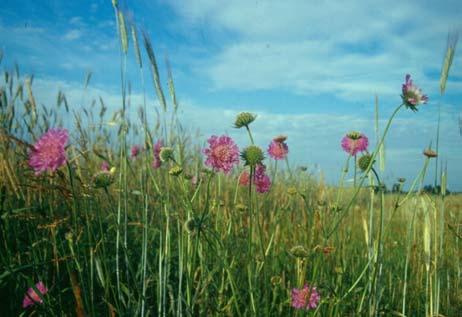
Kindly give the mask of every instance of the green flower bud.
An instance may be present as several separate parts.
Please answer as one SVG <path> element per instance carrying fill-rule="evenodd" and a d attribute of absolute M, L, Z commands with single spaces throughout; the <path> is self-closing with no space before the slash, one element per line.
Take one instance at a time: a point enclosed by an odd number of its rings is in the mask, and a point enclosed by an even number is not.
<path fill-rule="evenodd" d="M 358 167 L 364 172 L 366 171 L 371 162 L 372 158 L 373 157 L 369 154 L 364 154 L 366 155 L 361 156 L 358 161 Z M 371 163 L 374 164 L 374 162 Z"/>
<path fill-rule="evenodd" d="M 253 114 L 248 112 L 242 112 L 237 115 L 234 126 L 236 128 L 241 128 L 245 126 L 247 126 L 246 127 L 256 119 L 256 115 Z"/>
<path fill-rule="evenodd" d="M 242 151 L 241 156 L 241 157 L 244 161 L 246 166 L 256 166 L 257 164 L 261 164 L 264 159 L 264 156 L 263 151 L 259 147 L 254 145 L 250 145 Z"/>
<path fill-rule="evenodd" d="M 292 247 L 289 251 L 291 255 L 298 258 L 305 258 L 309 256 L 309 252 L 304 246 L 299 245 Z"/>
<path fill-rule="evenodd" d="M 97 188 L 105 188 L 111 185 L 114 181 L 114 174 L 109 171 L 101 171 L 96 173 L 93 177 L 92 182 L 94 187 Z"/>
<path fill-rule="evenodd" d="M 174 166 L 169 170 L 169 174 L 173 176 L 179 176 L 183 171 L 182 167 L 177 165 L 175 166 Z"/>
<path fill-rule="evenodd" d="M 174 158 L 173 155 L 174 151 L 172 148 L 168 147 L 162 147 L 160 150 L 159 157 L 162 162 L 167 162 L 170 160 Z"/>

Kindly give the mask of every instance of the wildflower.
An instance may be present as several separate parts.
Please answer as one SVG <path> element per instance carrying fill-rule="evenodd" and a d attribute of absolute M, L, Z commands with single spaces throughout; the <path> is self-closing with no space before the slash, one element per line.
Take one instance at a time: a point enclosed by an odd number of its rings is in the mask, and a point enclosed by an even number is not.
<path fill-rule="evenodd" d="M 242 151 L 241 156 L 245 163 L 245 165 L 251 166 L 255 166 L 262 163 L 264 156 L 263 152 L 259 147 L 254 145 L 250 145 Z"/>
<path fill-rule="evenodd" d="M 250 175 L 248 171 L 243 171 L 240 176 L 239 179 L 239 185 L 244 186 L 248 186 L 250 183 Z"/>
<path fill-rule="evenodd" d="M 226 174 L 229 174 L 234 165 L 237 165 L 239 162 L 239 150 L 237 146 L 233 140 L 228 136 L 223 135 L 218 137 L 214 135 L 207 140 L 209 147 L 204 149 L 203 152 L 207 157 L 205 164 L 206 165 L 211 167 L 215 170 L 222 171 Z"/>
<path fill-rule="evenodd" d="M 295 289 L 297 288 L 292 289 L 292 307 L 299 309 L 303 309 L 307 310 L 316 308 L 320 300 L 320 295 L 316 289 L 316 287 L 312 287 L 306 284 L 302 289 Z"/>
<path fill-rule="evenodd" d="M 287 189 L 287 193 L 292 196 L 293 195 L 297 194 L 298 192 L 298 190 L 294 187 L 290 187 Z"/>
<path fill-rule="evenodd" d="M 237 115 L 234 126 L 236 128 L 241 128 L 245 126 L 246 127 L 256 119 L 256 115 L 253 114 L 248 112 L 242 112 Z"/>
<path fill-rule="evenodd" d="M 36 303 L 38 303 L 43 304 L 43 300 L 32 287 L 27 290 L 27 292 L 24 297 L 22 306 L 24 307 L 22 308 L 27 308 L 34 305 Z M 47 287 L 44 285 L 42 281 L 39 281 L 35 286 L 36 289 L 40 292 L 41 296 L 45 295 L 48 291 Z"/>
<path fill-rule="evenodd" d="M 370 164 L 371 166 L 374 162 L 373 161 L 371 165 L 372 156 L 370 154 L 366 154 L 362 156 L 361 156 L 358 161 L 358 166 L 364 173 L 368 168 Z"/>
<path fill-rule="evenodd" d="M 141 149 L 139 145 L 133 145 L 131 148 L 131 158 L 136 158 L 139 154 Z"/>
<path fill-rule="evenodd" d="M 256 186 L 256 191 L 259 193 L 265 193 L 269 191 L 271 186 L 271 181 L 268 175 L 266 175 L 266 167 L 262 164 L 258 164 L 255 170 L 255 174 L 254 179 L 253 181 Z"/>
<path fill-rule="evenodd" d="M 172 160 L 174 159 L 173 152 L 174 154 L 174 150 L 170 147 L 161 147 L 159 155 L 160 161 L 165 163 L 172 159 Z"/>
<path fill-rule="evenodd" d="M 297 246 L 292 247 L 289 252 L 292 256 L 299 258 L 305 258 L 309 256 L 309 252 L 304 246 L 300 245 L 295 245 Z"/>
<path fill-rule="evenodd" d="M 93 177 L 92 181 L 95 188 L 105 188 L 111 185 L 115 181 L 115 177 L 114 176 L 116 171 L 115 167 L 114 167 L 109 170 L 103 170 L 96 173 Z"/>
<path fill-rule="evenodd" d="M 169 170 L 169 174 L 173 176 L 178 176 L 183 172 L 183 168 L 180 166 L 177 165 L 173 167 Z"/>
<path fill-rule="evenodd" d="M 414 111 L 418 111 L 417 107 L 418 105 L 427 103 L 428 99 L 428 97 L 422 93 L 421 89 L 414 85 L 412 80 L 409 78 L 411 77 L 408 73 L 405 78 L 405 82 L 402 86 L 402 96 L 403 102 L 406 106 L 407 107 Z"/>
<path fill-rule="evenodd" d="M 343 150 L 353 156 L 355 156 L 358 152 L 362 152 L 366 150 L 367 150 L 368 144 L 368 139 L 364 134 L 354 131 L 349 133 L 342 139 L 341 144 Z"/>
<path fill-rule="evenodd" d="M 101 165 L 101 171 L 109 171 L 110 166 L 108 162 L 107 161 L 103 161 Z"/>
<path fill-rule="evenodd" d="M 68 140 L 68 131 L 65 129 L 51 129 L 44 133 L 34 145 L 29 157 L 29 165 L 34 169 L 36 176 L 46 171 L 54 172 L 55 171 L 66 163 L 67 159 L 65 150 L 65 146 Z"/>
<path fill-rule="evenodd" d="M 437 152 L 436 152 L 433 150 L 429 148 L 427 149 L 425 149 L 423 153 L 426 157 L 430 158 L 434 158 L 438 156 Z"/>
<path fill-rule="evenodd" d="M 289 151 L 287 144 L 283 141 L 287 140 L 285 136 L 281 136 L 274 138 L 270 144 L 267 150 L 268 153 L 273 159 L 278 160 L 284 160 L 287 155 Z"/>
<path fill-rule="evenodd" d="M 161 166 L 160 153 L 163 143 L 161 139 L 159 139 L 155 144 L 153 149 L 154 159 L 152 164 L 153 168 L 157 169 L 158 168 Z"/>

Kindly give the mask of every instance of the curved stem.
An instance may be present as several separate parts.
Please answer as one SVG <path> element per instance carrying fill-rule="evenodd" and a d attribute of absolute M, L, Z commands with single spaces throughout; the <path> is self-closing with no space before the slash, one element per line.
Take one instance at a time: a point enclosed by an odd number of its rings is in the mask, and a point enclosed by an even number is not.
<path fill-rule="evenodd" d="M 245 126 L 247 131 L 252 145 L 255 144 L 254 141 L 254 140 L 249 127 L 247 125 Z"/>
<path fill-rule="evenodd" d="M 346 207 L 340 215 L 339 219 L 335 222 L 333 227 L 324 239 L 328 240 L 337 229 L 340 224 L 353 204 L 357 197 L 361 188 L 361 187 L 365 180 L 367 175 L 371 169 L 374 161 L 377 156 L 380 149 L 384 141 L 393 120 L 396 115 L 399 111 L 405 104 L 403 103 L 397 107 L 394 111 L 389 119 L 380 141 L 378 145 L 371 158 L 369 165 L 365 171 L 363 176 L 362 176 L 354 194 Z"/>

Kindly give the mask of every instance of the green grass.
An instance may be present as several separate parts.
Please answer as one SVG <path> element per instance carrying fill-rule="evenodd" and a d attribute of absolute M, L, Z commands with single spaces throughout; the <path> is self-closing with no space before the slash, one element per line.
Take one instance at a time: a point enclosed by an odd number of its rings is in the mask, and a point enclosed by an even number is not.
<path fill-rule="evenodd" d="M 202 153 L 176 117 L 178 105 L 169 65 L 168 85 L 171 104 L 165 99 L 152 44 L 144 33 L 143 42 L 148 55 L 155 91 L 160 101 L 155 128 L 149 128 L 147 116 L 155 112 L 144 104 L 137 122 L 127 116 L 126 64 L 130 33 L 132 37 L 143 87 L 143 70 L 136 26 L 126 24 L 123 13 L 114 5 L 121 43 L 121 109 L 108 118 L 104 101 L 99 99 L 99 110 L 92 104 L 79 109 L 69 105 L 64 92 L 59 92 L 56 105 L 42 106 L 34 97 L 31 79 L 19 77 L 19 73 L 4 71 L 0 91 L 0 308 L 6 316 L 30 315 L 57 316 L 276 316 L 365 316 L 457 316 L 462 310 L 461 269 L 462 195 L 431 195 L 422 191 L 430 159 L 422 156 L 422 168 L 414 180 L 409 180 L 412 189 L 409 193 L 389 194 L 377 187 L 381 179 L 374 166 L 374 159 L 379 160 L 381 172 L 385 169 L 383 143 L 389 129 L 393 129 L 392 117 L 381 134 L 376 120 L 378 150 L 371 151 L 372 160 L 364 173 L 358 173 L 356 187 L 344 187 L 342 175 L 338 186 L 328 186 L 302 169 L 288 168 L 276 172 L 275 163 L 265 158 L 273 184 L 270 193 L 258 194 L 251 188 L 236 185 L 243 164 L 229 176 L 204 168 Z M 63 118 L 70 118 L 65 124 L 71 132 L 67 164 L 54 173 L 35 176 L 27 163 L 30 144 L 49 128 L 63 125 Z M 291 290 L 306 284 L 316 286 L 322 297 L 317 309 L 304 312 L 291 308 Z M 44 302 L 24 311 L 21 306 L 26 290 L 42 280 L 49 290 L 43 297 Z M 163 163 L 160 169 L 152 169 L 153 145 L 159 139 L 174 150 L 174 159 Z M 108 187 L 95 187 L 95 177 L 103 161 L 108 161 L 116 170 Z M 129 159 L 129 148 L 135 135 L 143 136 L 145 150 L 135 159 Z M 440 185 L 444 188 L 447 177 L 456 177 L 441 170 Z M 182 167 L 182 173 L 176 176 L 169 172 L 175 166 Z M 249 144 L 253 143 L 250 124 L 242 133 L 249 134 Z M 198 177 L 197 186 L 191 182 L 191 176 Z M 88 73 L 84 88 L 89 85 L 90 77 Z"/>

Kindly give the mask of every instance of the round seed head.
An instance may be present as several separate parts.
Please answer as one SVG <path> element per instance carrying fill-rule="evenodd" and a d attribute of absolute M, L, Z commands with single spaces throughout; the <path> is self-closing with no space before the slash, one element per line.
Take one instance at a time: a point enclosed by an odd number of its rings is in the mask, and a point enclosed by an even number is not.
<path fill-rule="evenodd" d="M 372 160 L 372 156 L 370 154 L 366 154 L 362 156 L 361 156 L 358 161 L 358 166 L 364 173 L 368 168 Z M 374 163 L 373 161 L 372 164 Z"/>
<path fill-rule="evenodd" d="M 289 251 L 291 255 L 298 258 L 305 258 L 309 256 L 309 252 L 304 246 L 299 245 L 292 247 Z"/>
<path fill-rule="evenodd" d="M 246 166 L 256 166 L 257 164 L 261 164 L 264 159 L 264 155 L 263 152 L 260 147 L 254 145 L 250 145 L 242 151 L 241 156 L 241 157 L 245 163 Z"/>
<path fill-rule="evenodd" d="M 168 162 L 169 160 L 174 158 L 173 155 L 174 151 L 172 148 L 168 147 L 162 147 L 160 150 L 159 157 L 162 162 Z"/>
<path fill-rule="evenodd" d="M 110 186 L 114 181 L 114 174 L 109 171 L 101 171 L 96 173 L 93 177 L 92 182 L 94 187 L 97 188 L 104 188 Z"/>

